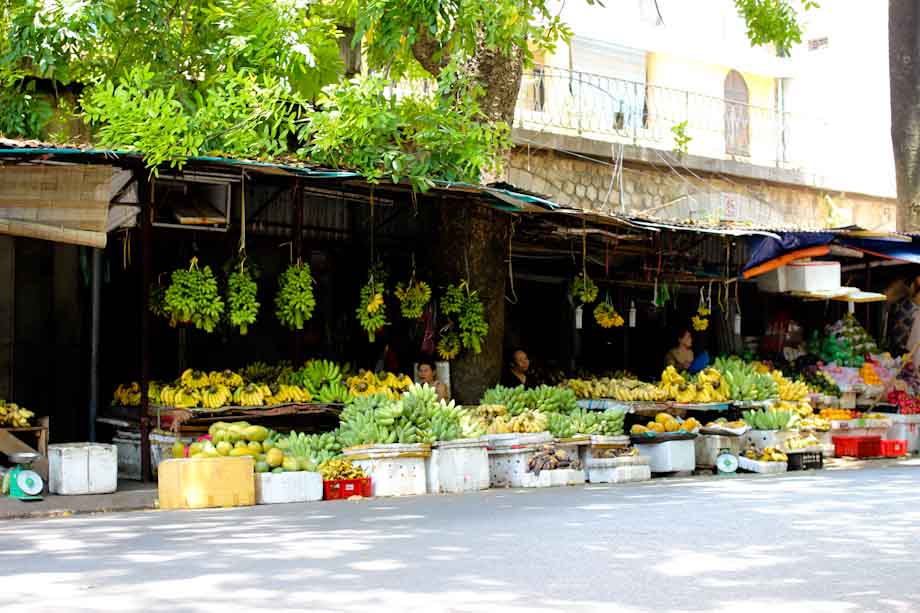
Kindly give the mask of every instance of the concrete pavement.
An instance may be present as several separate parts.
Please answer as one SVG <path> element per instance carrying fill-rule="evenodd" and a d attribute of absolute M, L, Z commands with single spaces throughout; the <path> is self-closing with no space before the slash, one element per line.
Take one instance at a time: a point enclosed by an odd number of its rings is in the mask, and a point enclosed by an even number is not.
<path fill-rule="evenodd" d="M 787 476 L 662 480 L 644 484 L 527 490 L 499 490 L 467 495 L 333 502 L 186 512 L 148 512 L 0 522 L 0 611 L 128 611 L 165 612 L 242 610 L 341 611 L 808 611 L 920 611 L 917 565 L 920 554 L 920 471 L 915 464 L 855 471 L 827 471 Z"/>

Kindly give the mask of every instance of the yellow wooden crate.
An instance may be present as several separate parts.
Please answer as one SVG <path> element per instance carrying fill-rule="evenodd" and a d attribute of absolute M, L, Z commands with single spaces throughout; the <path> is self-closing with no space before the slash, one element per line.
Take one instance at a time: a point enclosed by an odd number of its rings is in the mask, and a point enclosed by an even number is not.
<path fill-rule="evenodd" d="M 183 509 L 246 506 L 255 504 L 254 469 L 254 461 L 252 457 L 235 457 L 170 459 L 161 462 L 158 468 L 158 486 L 159 504 L 161 509 Z"/>

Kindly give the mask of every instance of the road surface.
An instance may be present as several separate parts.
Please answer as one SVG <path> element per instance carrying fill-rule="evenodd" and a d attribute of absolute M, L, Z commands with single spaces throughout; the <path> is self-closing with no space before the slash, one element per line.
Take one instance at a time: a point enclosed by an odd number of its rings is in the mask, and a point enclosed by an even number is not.
<path fill-rule="evenodd" d="M 40 520 L 0 521 L 0 612 L 89 611 L 168 613 L 203 611 L 476 611 L 528 612 L 597 611 L 839 612 L 844 611 L 920 611 L 920 465 L 767 477 L 658 480 L 645 484 L 560 488 L 536 491 L 496 490 L 467 495 L 349 501 L 183 512 L 139 512 Z"/>

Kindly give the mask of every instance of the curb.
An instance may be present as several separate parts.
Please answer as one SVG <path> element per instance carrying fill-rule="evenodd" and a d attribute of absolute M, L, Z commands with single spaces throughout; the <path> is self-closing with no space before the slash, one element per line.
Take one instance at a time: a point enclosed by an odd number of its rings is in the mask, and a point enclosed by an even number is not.
<path fill-rule="evenodd" d="M 120 512 L 127 512 L 153 510 L 157 510 L 155 503 L 140 505 L 131 505 L 120 507 L 102 507 L 90 509 L 54 509 L 17 513 L 13 513 L 0 516 L 0 522 L 7 520 L 38 519 L 69 517 L 79 515 L 89 515 Z"/>

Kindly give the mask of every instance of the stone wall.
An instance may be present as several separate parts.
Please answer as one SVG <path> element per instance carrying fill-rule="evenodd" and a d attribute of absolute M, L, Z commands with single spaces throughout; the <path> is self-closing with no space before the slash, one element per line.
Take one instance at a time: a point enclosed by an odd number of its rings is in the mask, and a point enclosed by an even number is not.
<path fill-rule="evenodd" d="M 518 187 L 547 195 L 560 204 L 587 210 L 634 213 L 646 211 L 666 219 L 681 220 L 718 221 L 724 219 L 748 221 L 758 225 L 787 224 L 809 227 L 825 227 L 855 224 L 868 229 L 894 230 L 896 223 L 896 203 L 891 199 L 826 191 L 809 187 L 760 181 L 720 174 L 695 173 L 683 168 L 650 165 L 626 160 L 623 168 L 622 204 L 619 185 L 611 187 L 614 167 L 609 159 L 599 162 L 552 150 L 537 150 L 519 147 L 513 151 L 505 176 L 506 180 Z"/>

